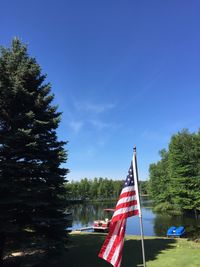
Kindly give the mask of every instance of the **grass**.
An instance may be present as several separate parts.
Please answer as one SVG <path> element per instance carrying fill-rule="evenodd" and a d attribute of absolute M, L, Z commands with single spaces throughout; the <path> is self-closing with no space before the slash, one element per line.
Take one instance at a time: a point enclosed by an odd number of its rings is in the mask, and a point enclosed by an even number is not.
<path fill-rule="evenodd" d="M 153 237 L 145 237 L 144 241 L 145 245 L 146 263 L 147 267 L 173 267 L 171 266 L 180 267 L 195 267 L 200 266 L 200 244 L 186 239 L 172 239 Z M 112 266 L 103 260 L 98 258 L 98 253 L 105 238 L 105 234 L 83 233 L 77 234 L 73 232 L 70 236 L 71 242 L 71 246 L 66 256 L 66 261 L 62 263 L 58 266 L 66 266 L 66 264 L 71 267 L 106 267 Z M 123 258 L 122 267 L 126 267 L 143 266 L 142 261 L 141 244 L 140 237 L 136 236 L 127 236 L 125 240 L 124 248 L 123 253 Z"/>
<path fill-rule="evenodd" d="M 189 241 L 186 239 L 171 239 L 160 237 L 145 237 L 144 243 L 145 247 L 146 265 L 148 267 L 200 267 L 200 244 L 193 241 Z M 57 258 L 52 255 L 49 259 L 42 262 L 34 266 L 41 267 L 64 267 L 68 266 L 73 267 L 108 267 L 112 265 L 99 258 L 98 259 L 98 254 L 107 234 L 95 233 L 71 233 L 69 236 L 69 249 L 61 258 Z M 121 267 L 138 267 L 143 266 L 142 264 L 141 241 L 139 236 L 126 236 L 123 252 L 123 259 Z M 20 267 L 26 267 L 34 265 L 29 264 L 25 259 L 21 261 Z M 33 260 L 31 257 L 29 262 L 33 264 Z"/>

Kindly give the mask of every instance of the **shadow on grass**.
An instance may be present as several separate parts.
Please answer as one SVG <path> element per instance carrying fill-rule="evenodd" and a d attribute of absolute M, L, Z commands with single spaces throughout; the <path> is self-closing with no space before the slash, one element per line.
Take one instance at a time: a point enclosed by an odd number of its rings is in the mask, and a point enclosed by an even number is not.
<path fill-rule="evenodd" d="M 141 240 L 137 239 L 138 240 L 131 239 L 125 241 L 123 253 L 122 267 L 129 266 L 143 266 L 142 249 L 141 244 Z M 151 239 L 146 239 L 144 240 L 145 254 L 146 262 L 155 260 L 160 253 L 165 250 L 170 249 L 172 248 L 172 244 L 176 243 L 175 239 L 170 239 L 155 238 Z"/>
<path fill-rule="evenodd" d="M 84 235 L 76 235 L 72 236 L 73 244 L 69 251 L 66 255 L 65 265 L 67 261 L 68 266 L 73 267 L 105 267 L 111 266 L 105 261 L 99 258 L 98 259 L 98 254 L 103 243 L 105 239 L 106 235 L 100 234 L 88 234 Z M 142 266 L 142 259 L 141 240 L 137 238 L 138 239 L 126 239 L 124 244 L 123 255 L 122 267 L 133 266 Z M 172 248 L 172 246 L 176 241 L 173 239 L 151 238 L 153 239 L 145 239 L 144 242 L 145 246 L 146 262 L 152 260 L 156 259 L 157 255 L 162 252 L 161 251 Z M 64 266 L 63 262 L 62 264 L 58 266 Z"/>
<path fill-rule="evenodd" d="M 31 266 L 38 267 L 67 267 L 65 266 L 74 267 L 107 267 L 111 265 L 98 257 L 98 254 L 107 234 L 90 234 L 81 234 L 74 234 L 70 235 L 70 242 L 69 248 L 62 257 L 57 258 L 53 256 L 43 260 L 38 264 L 34 264 L 34 259 L 30 260 L 30 257 L 22 260 L 20 265 L 11 265 L 14 266 L 27 267 Z M 123 252 L 123 258 L 121 267 L 135 266 L 142 266 L 142 258 L 141 241 L 138 237 L 132 238 L 127 237 L 125 241 Z M 173 239 L 152 238 L 148 238 L 144 240 L 146 258 L 146 262 L 154 260 L 162 251 L 172 248 L 172 245 L 177 241 Z"/>

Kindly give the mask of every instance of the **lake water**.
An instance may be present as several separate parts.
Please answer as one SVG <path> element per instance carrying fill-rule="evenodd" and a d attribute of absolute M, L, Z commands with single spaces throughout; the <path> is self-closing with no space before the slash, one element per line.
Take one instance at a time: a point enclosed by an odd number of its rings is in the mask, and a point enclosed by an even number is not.
<path fill-rule="evenodd" d="M 146 197 L 142 197 L 141 199 L 142 215 L 143 221 L 144 235 L 149 236 L 166 236 L 166 232 L 169 227 L 173 225 L 178 226 L 182 225 L 186 227 L 186 232 L 193 232 L 197 225 L 199 225 L 199 219 L 198 221 L 193 218 L 189 217 L 177 216 L 171 216 L 163 214 L 157 214 L 153 212 L 152 208 L 152 204 L 150 200 Z M 81 229 L 79 228 L 85 227 L 92 226 L 94 220 L 103 219 L 110 216 L 106 213 L 104 211 L 105 208 L 114 208 L 117 202 L 107 202 L 105 203 L 103 202 L 93 203 L 90 202 L 82 204 L 76 204 L 71 206 L 70 209 L 73 215 L 72 230 Z M 133 235 L 140 235 L 140 224 L 138 216 L 134 216 L 127 219 L 126 234 Z M 109 215 L 112 216 L 112 214 Z"/>

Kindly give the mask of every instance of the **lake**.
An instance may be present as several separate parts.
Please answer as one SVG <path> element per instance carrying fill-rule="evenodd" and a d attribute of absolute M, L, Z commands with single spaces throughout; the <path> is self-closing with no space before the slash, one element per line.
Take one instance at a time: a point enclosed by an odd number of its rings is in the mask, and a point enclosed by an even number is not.
<path fill-rule="evenodd" d="M 141 197 L 142 216 L 143 220 L 144 235 L 149 236 L 166 236 L 166 232 L 169 227 L 173 225 L 178 226 L 182 225 L 186 227 L 186 232 L 193 232 L 197 225 L 199 225 L 199 219 L 198 221 L 191 217 L 179 216 L 170 216 L 166 214 L 158 214 L 153 212 L 151 200 L 147 197 Z M 101 219 L 105 219 L 103 218 L 109 217 L 109 214 L 105 213 L 104 210 L 106 208 L 114 208 L 117 202 L 88 202 L 81 204 L 75 204 L 70 206 L 70 210 L 72 211 L 73 219 L 71 230 L 75 230 L 84 227 L 92 226 L 94 220 Z M 140 235 L 140 225 L 138 216 L 134 216 L 127 219 L 126 234 L 131 235 Z M 112 214 L 110 214 L 111 218 Z"/>

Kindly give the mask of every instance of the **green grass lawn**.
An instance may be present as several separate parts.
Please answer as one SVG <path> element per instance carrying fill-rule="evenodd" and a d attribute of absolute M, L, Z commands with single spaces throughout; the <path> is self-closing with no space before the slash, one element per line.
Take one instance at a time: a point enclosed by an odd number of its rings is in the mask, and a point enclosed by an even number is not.
<path fill-rule="evenodd" d="M 145 242 L 146 263 L 147 267 L 200 267 L 200 244 L 186 239 L 172 239 L 153 237 L 145 237 L 144 244 Z M 65 256 L 60 263 L 59 266 L 82 267 L 106 267 L 112 266 L 103 260 L 98 258 L 98 253 L 105 238 L 105 234 L 83 233 L 71 233 L 70 236 L 70 247 L 68 251 Z M 142 266 L 142 261 L 141 244 L 140 237 L 136 236 L 127 236 L 125 240 L 123 255 L 122 267 L 127 267 Z"/>
<path fill-rule="evenodd" d="M 28 267 L 32 266 L 43 267 L 107 267 L 111 266 L 111 265 L 98 257 L 98 254 L 107 234 L 93 233 L 71 233 L 69 236 L 69 249 L 62 256 L 56 257 L 51 255 L 43 261 L 35 265 L 33 261 L 38 260 L 38 254 L 24 257 L 19 257 L 20 267 Z M 171 239 L 159 237 L 145 237 L 144 244 L 145 244 L 146 264 L 147 267 L 200 267 L 200 244 L 186 239 Z M 126 236 L 123 252 L 122 267 L 136 267 L 143 266 L 142 262 L 141 241 L 139 236 Z M 17 265 L 5 265 L 8 266 L 19 266 Z"/>

